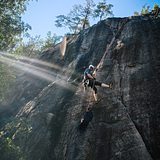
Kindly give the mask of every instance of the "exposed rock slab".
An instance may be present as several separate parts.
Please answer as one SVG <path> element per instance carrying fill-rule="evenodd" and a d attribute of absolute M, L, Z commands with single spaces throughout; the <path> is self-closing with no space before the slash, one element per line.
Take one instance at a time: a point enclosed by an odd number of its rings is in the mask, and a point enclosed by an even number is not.
<path fill-rule="evenodd" d="M 73 160 L 114 160 L 118 159 L 123 160 L 156 160 L 160 159 L 160 117 L 159 104 L 160 96 L 159 92 L 160 84 L 160 53 L 160 19 L 149 16 L 144 17 L 114 18 L 102 21 L 77 35 L 66 38 L 59 44 L 44 51 L 41 55 L 40 60 L 49 62 L 53 67 L 47 66 L 44 68 L 55 73 L 54 80 L 48 78 L 47 83 L 42 83 L 43 85 L 41 92 L 39 92 L 28 101 L 26 105 L 19 110 L 17 116 L 23 116 L 30 120 L 33 129 L 24 147 L 26 155 L 25 159 L 51 159 L 60 160 L 64 159 Z M 82 85 L 83 71 L 90 64 L 94 64 L 97 68 L 96 74 L 97 80 L 107 83 L 114 82 L 113 90 L 98 87 L 98 95 L 102 100 L 98 105 L 94 104 L 93 95 L 90 88 L 84 94 Z M 77 129 L 81 118 L 87 107 L 91 107 L 94 116 L 86 131 L 82 133 Z"/>

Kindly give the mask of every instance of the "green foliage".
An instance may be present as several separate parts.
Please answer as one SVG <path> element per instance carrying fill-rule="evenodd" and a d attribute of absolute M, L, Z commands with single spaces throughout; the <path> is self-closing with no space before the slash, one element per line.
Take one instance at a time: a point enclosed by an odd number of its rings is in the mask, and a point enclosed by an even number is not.
<path fill-rule="evenodd" d="M 96 9 L 94 11 L 94 15 L 92 16 L 96 17 L 100 17 L 100 22 L 102 19 L 103 18 L 104 19 L 108 17 L 106 16 L 113 15 L 112 10 L 111 12 L 111 8 L 114 6 L 111 4 L 107 5 L 106 2 L 106 0 L 103 0 L 103 2 L 99 2 L 99 4 L 98 4 Z"/>
<path fill-rule="evenodd" d="M 14 46 L 14 44 L 18 39 L 17 40 L 17 35 L 19 35 L 23 32 L 25 32 L 29 29 L 31 29 L 31 25 L 30 27 L 29 25 L 24 23 L 21 19 L 21 14 L 22 14 L 26 11 L 26 7 L 29 3 L 30 0 L 1 0 L 0 3 L 0 9 L 1 7 L 0 14 L 0 43 L 0 51 L 8 49 L 8 46 Z"/>
<path fill-rule="evenodd" d="M 19 140 L 17 141 L 21 143 L 19 144 L 23 144 L 31 131 L 32 127 L 29 125 L 27 120 L 23 118 L 13 117 L 15 118 L 11 118 L 9 124 L 8 122 L 5 126 L 5 130 L 4 128 L 5 134 L 9 137 L 13 139 L 11 140 Z"/>
<path fill-rule="evenodd" d="M 151 6 L 149 4 L 149 7 L 148 5 L 146 9 L 146 7 L 147 3 L 145 3 L 143 7 L 142 5 L 141 15 L 144 14 L 145 14 L 149 13 L 151 9 L 150 8 Z"/>
<path fill-rule="evenodd" d="M 29 126 L 27 120 L 23 118 L 16 118 L 18 117 L 10 119 L 10 123 L 7 123 L 3 131 L 0 132 L 0 154 L 1 152 L 0 159 L 3 160 L 10 160 L 11 158 L 15 160 L 23 160 L 22 147 L 24 144 L 28 136 L 31 131 L 32 128 Z"/>
<path fill-rule="evenodd" d="M 29 37 L 29 41 L 28 42 L 24 42 L 22 41 L 23 39 L 20 40 L 16 45 L 14 49 L 15 50 L 11 50 L 9 51 L 16 55 L 29 57 L 33 57 L 31 58 L 35 57 L 40 54 L 41 50 L 41 49 L 43 42 L 40 38 L 40 36 L 36 36 L 34 37 Z"/>
<path fill-rule="evenodd" d="M 60 15 L 55 18 L 57 18 L 55 26 L 60 27 L 68 27 L 72 33 L 73 31 L 74 33 L 74 34 L 89 27 L 90 26 L 89 19 L 90 21 L 90 17 L 95 18 L 100 17 L 100 20 L 102 20 L 102 18 L 108 18 L 106 17 L 113 14 L 111 10 L 111 8 L 114 6 L 110 4 L 108 5 L 106 4 L 106 0 L 103 0 L 103 2 L 101 2 L 96 6 L 93 1 L 94 0 L 86 0 L 86 4 L 84 6 L 80 5 L 75 5 L 74 4 L 73 9 L 67 16 L 63 15 Z M 95 6 L 97 7 L 95 10 Z"/>
<path fill-rule="evenodd" d="M 75 33 L 75 34 L 79 31 L 81 30 L 89 27 L 89 17 L 90 17 L 93 10 L 93 8 L 95 5 L 92 0 L 86 0 L 86 2 L 85 6 L 79 5 L 74 5 L 73 8 L 67 16 L 63 15 L 60 15 L 56 17 L 58 19 L 54 22 L 56 22 L 55 26 L 60 27 L 67 27 L 71 30 L 70 31 Z"/>
<path fill-rule="evenodd" d="M 87 4 L 86 2 L 86 6 L 82 9 L 81 15 L 82 14 L 84 18 L 82 19 L 83 21 L 83 31 L 85 29 L 85 25 L 88 24 L 89 24 L 89 17 L 92 15 L 93 7 L 95 7 L 95 5 L 93 1 L 94 0 L 86 0 Z"/>
<path fill-rule="evenodd" d="M 10 85 L 14 80 L 15 78 L 13 74 L 12 75 L 13 70 L 11 70 L 11 68 L 6 64 L 1 62 L 0 65 L 0 102 L 3 98 L 3 95 L 4 93 Z M 0 58 L 1 60 L 1 56 Z"/>
<path fill-rule="evenodd" d="M 42 51 L 49 47 L 54 46 L 59 42 L 62 37 L 63 36 L 58 36 L 55 34 L 53 34 L 53 37 L 50 30 L 47 34 L 46 40 L 43 42 L 43 45 L 40 50 Z"/>
<path fill-rule="evenodd" d="M 150 10 L 155 11 L 156 11 L 156 12 L 160 9 L 158 4 L 154 3 L 156 4 L 154 5 L 153 10 L 149 7 L 152 7 L 150 6 L 151 5 L 147 6 L 147 9 L 146 7 L 147 3 L 145 3 L 142 7 L 142 9 L 139 15 L 139 12 L 134 12 L 134 15 L 137 16 L 144 14 L 146 14 L 150 12 L 152 11 Z"/>
<path fill-rule="evenodd" d="M 139 16 L 139 12 L 134 12 L 135 17 L 136 16 Z"/>
<path fill-rule="evenodd" d="M 80 17 L 76 16 L 74 17 L 73 18 L 71 14 L 75 14 L 72 12 L 70 13 L 66 16 L 64 15 L 60 15 L 56 17 L 58 19 L 54 22 L 56 22 L 55 26 L 58 27 L 67 27 L 70 29 L 71 33 L 72 31 L 76 34 L 80 27 L 78 26 L 81 24 L 81 20 Z"/>
<path fill-rule="evenodd" d="M 15 47 L 13 51 L 11 48 L 10 52 L 16 55 L 29 57 L 34 58 L 35 58 L 45 49 L 49 47 L 54 46 L 59 42 L 62 37 L 63 36 L 58 36 L 55 34 L 53 34 L 53 37 L 50 30 L 47 34 L 46 40 L 41 39 L 40 36 L 30 37 L 32 36 L 28 35 L 29 41 L 27 42 L 23 42 L 23 39 L 20 40 Z"/>
<path fill-rule="evenodd" d="M 159 5 L 155 3 L 154 7 L 152 8 L 156 11 L 158 11 L 160 9 Z"/>
<path fill-rule="evenodd" d="M 21 150 L 19 146 L 15 146 L 10 138 L 8 136 L 7 138 L 1 137 L 0 140 L 0 154 L 1 152 L 0 157 L 0 159 L 3 160 L 12 160 L 10 159 L 17 160 L 23 160 L 22 154 Z"/>

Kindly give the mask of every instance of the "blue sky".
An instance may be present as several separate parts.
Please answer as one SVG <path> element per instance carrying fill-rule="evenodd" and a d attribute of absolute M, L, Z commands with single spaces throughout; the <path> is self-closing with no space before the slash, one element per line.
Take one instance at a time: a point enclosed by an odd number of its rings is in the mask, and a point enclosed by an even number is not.
<path fill-rule="evenodd" d="M 32 30 L 28 32 L 33 36 L 39 35 L 42 37 L 40 38 L 45 38 L 47 36 L 47 32 L 50 31 L 58 36 L 63 35 L 70 31 L 66 28 L 57 28 L 55 25 L 56 16 L 61 15 L 67 15 L 72 9 L 73 5 L 76 4 L 80 4 L 84 5 L 86 1 L 84 0 L 38 0 L 38 3 L 36 0 L 32 1 L 31 1 L 29 6 L 27 6 L 27 10 L 23 16 L 22 15 L 22 20 L 32 26 Z M 115 18 L 116 17 L 126 17 L 134 15 L 134 11 L 140 12 L 144 4 L 147 3 L 147 7 L 150 4 L 152 9 L 155 3 L 159 5 L 160 7 L 160 1 L 158 0 L 108 0 L 106 4 L 111 4 L 113 5 L 112 10 Z M 94 0 L 95 3 L 98 4 L 98 2 L 102 2 L 102 0 Z M 92 25 L 98 21 L 93 21 Z"/>

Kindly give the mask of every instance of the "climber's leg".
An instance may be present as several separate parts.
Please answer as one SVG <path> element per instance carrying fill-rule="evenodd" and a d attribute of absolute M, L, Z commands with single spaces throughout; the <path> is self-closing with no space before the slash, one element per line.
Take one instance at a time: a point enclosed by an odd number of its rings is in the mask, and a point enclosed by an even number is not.
<path fill-rule="evenodd" d="M 109 88 L 110 86 L 106 84 L 102 83 L 101 86 L 101 87 L 105 87 Z"/>
<path fill-rule="evenodd" d="M 97 96 L 97 94 L 94 94 L 94 98 L 96 102 L 98 101 Z"/>

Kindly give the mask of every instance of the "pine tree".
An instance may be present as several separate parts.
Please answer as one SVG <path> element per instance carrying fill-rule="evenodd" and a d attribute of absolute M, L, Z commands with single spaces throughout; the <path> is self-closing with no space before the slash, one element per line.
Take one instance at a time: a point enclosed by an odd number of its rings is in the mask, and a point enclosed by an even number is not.
<path fill-rule="evenodd" d="M 107 16 L 112 15 L 114 14 L 112 13 L 111 8 L 114 6 L 111 4 L 107 5 L 106 2 L 106 0 L 103 0 L 103 2 L 99 2 L 99 5 L 98 3 L 96 10 L 95 8 L 93 17 L 100 17 L 100 21 L 103 19 L 107 18 Z"/>
<path fill-rule="evenodd" d="M 89 19 L 93 10 L 93 8 L 95 5 L 93 1 L 91 0 L 86 0 L 86 2 L 85 6 L 79 5 L 75 5 L 74 4 L 73 9 L 67 16 L 63 15 L 60 15 L 55 18 L 57 18 L 55 26 L 56 25 L 58 27 L 67 27 L 65 26 L 69 27 L 70 31 L 74 31 L 72 32 L 77 33 L 77 31 L 83 30 L 87 27 L 89 27 Z"/>

